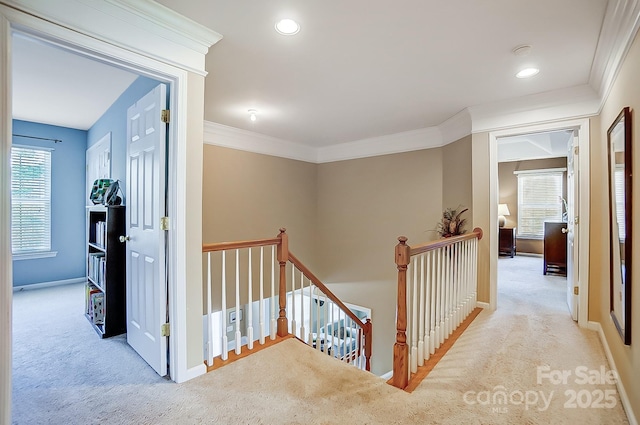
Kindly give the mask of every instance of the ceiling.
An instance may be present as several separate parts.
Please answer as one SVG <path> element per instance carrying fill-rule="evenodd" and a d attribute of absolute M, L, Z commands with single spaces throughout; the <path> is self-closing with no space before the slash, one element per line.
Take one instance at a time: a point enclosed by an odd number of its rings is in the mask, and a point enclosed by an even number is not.
<path fill-rule="evenodd" d="M 319 148 L 438 126 L 467 108 L 575 89 L 589 85 L 608 0 L 485 0 L 473 3 L 467 0 L 404 0 L 401 7 L 397 2 L 361 0 L 318 2 L 313 1 L 157 0 L 161 4 L 223 35 L 223 39 L 211 48 L 206 58 L 205 120 L 313 148 Z M 23 37 L 14 39 L 14 117 L 87 130 L 136 76 Z M 287 16 L 298 21 L 302 28 L 296 36 L 282 36 L 273 29 L 276 21 Z M 531 64 L 541 69 L 538 75 L 529 79 L 515 79 L 516 72 Z M 517 56 L 511 51 L 523 43 L 533 46 L 528 56 Z M 248 109 L 257 109 L 257 121 L 249 121 Z"/>

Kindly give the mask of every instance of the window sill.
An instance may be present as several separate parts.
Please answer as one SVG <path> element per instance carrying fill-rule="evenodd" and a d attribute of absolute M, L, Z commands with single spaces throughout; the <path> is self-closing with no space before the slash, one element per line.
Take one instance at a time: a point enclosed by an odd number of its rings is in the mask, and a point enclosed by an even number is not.
<path fill-rule="evenodd" d="M 544 240 L 544 236 L 535 236 L 521 235 L 523 236 L 518 235 L 517 234 L 516 239 L 521 240 L 533 240 L 542 241 Z"/>
<path fill-rule="evenodd" d="M 44 252 L 38 252 L 18 254 L 13 254 L 12 258 L 14 261 L 27 260 L 39 259 L 56 257 L 58 252 L 56 251 L 46 251 Z"/>

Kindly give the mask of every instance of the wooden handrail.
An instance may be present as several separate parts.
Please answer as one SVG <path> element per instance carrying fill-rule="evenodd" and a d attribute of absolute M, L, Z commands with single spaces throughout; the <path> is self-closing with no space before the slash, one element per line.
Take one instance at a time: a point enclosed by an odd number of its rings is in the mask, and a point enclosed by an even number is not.
<path fill-rule="evenodd" d="M 290 251 L 289 250 L 288 256 L 291 263 L 318 288 L 335 304 L 361 328 L 364 333 L 364 340 L 365 344 L 364 349 L 366 362 L 365 367 L 366 371 L 370 371 L 370 361 L 372 350 L 372 323 L 370 319 L 367 319 L 366 323 L 364 322 L 356 315 L 334 294 Z"/>
<path fill-rule="evenodd" d="M 302 273 L 305 276 L 328 297 L 331 301 L 339 306 L 352 320 L 356 321 L 359 326 L 363 328 L 365 327 L 365 323 L 348 308 L 326 286 L 291 252 L 289 252 L 289 261 L 297 267 Z"/>
<path fill-rule="evenodd" d="M 417 255 L 431 251 L 463 241 L 473 239 L 477 237 L 478 240 L 481 240 L 483 236 L 483 232 L 481 228 L 474 228 L 472 232 L 465 234 L 444 238 L 431 242 L 424 244 L 411 247 L 410 253 L 411 257 Z"/>
<path fill-rule="evenodd" d="M 278 236 L 277 238 L 240 241 L 203 244 L 202 249 L 202 253 L 209 252 L 222 251 L 226 250 L 247 248 L 263 246 L 278 245 L 281 240 Z"/>

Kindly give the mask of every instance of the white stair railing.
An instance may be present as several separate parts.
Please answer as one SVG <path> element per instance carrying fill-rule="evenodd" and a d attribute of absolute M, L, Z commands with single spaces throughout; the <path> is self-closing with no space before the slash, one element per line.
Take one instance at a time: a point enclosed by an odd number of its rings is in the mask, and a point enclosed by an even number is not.
<path fill-rule="evenodd" d="M 238 357 L 245 350 L 254 350 L 254 344 L 264 345 L 278 336 L 283 337 L 290 334 L 328 355 L 370 371 L 371 343 L 371 320 L 359 317 L 347 307 L 288 250 L 288 237 L 282 228 L 277 238 L 202 245 L 206 268 L 206 288 L 205 341 L 204 357 L 207 365 L 213 367 L 216 356 L 223 361 L 228 360 L 230 350 Z"/>
<path fill-rule="evenodd" d="M 410 248 L 405 237 L 398 238 L 400 243 L 396 247 L 396 262 L 398 269 L 398 286 L 397 335 L 394 347 L 393 385 L 399 388 L 406 388 L 413 373 L 429 359 L 464 321 L 475 308 L 477 299 L 477 265 L 478 241 L 482 236 L 482 230 L 477 228 L 472 233 L 443 239 L 427 244 Z"/>

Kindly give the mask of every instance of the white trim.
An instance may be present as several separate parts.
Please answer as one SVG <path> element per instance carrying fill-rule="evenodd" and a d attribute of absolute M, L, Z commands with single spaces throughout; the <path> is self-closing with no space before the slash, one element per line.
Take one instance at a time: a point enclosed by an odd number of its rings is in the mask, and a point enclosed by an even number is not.
<path fill-rule="evenodd" d="M 292 159 L 307 162 L 316 163 L 318 154 L 316 149 L 311 147 L 245 130 L 232 127 L 208 121 L 204 122 L 204 144 L 220 146 L 245 151 L 274 156 Z"/>
<path fill-rule="evenodd" d="M 184 382 L 190 380 L 207 373 L 207 369 L 204 363 L 191 368 L 190 368 L 184 372 L 184 379 L 180 381 L 175 381 L 179 383 Z"/>
<path fill-rule="evenodd" d="M 9 22 L 2 13 L 0 7 L 0 75 L 4 76 L 0 80 L 0 424 L 11 424 L 12 396 L 12 264 L 12 256 L 10 224 L 10 153 L 12 138 L 11 99 L 11 28 Z"/>
<path fill-rule="evenodd" d="M 493 227 L 497 221 L 497 152 L 495 157 L 490 153 L 497 149 L 497 138 L 538 132 L 571 129 L 577 129 L 578 133 L 580 184 L 579 206 L 577 210 L 579 215 L 579 239 L 579 255 L 578 276 L 579 296 L 578 323 L 580 327 L 586 327 L 588 320 L 589 286 L 589 255 L 590 233 L 589 226 L 590 196 L 589 192 L 590 184 L 590 172 L 589 161 L 590 157 L 589 142 L 590 127 L 588 118 L 546 123 L 489 132 L 490 156 L 490 170 L 495 171 L 496 175 L 490 174 L 489 188 L 490 192 L 490 221 L 492 228 L 489 236 L 491 241 L 490 278 L 490 287 L 491 304 L 495 305 L 497 301 L 497 233 Z M 494 250 L 496 254 L 494 261 Z"/>
<path fill-rule="evenodd" d="M 365 139 L 318 148 L 317 163 L 325 163 L 399 153 L 434 148 L 443 146 L 443 142 L 440 131 L 437 127 L 429 127 L 422 129 L 403 132 L 389 135 Z"/>
<path fill-rule="evenodd" d="M 206 75 L 205 64 L 205 55 L 209 47 L 222 39 L 221 35 L 151 0 L 69 0 L 65 1 L 17 0 L 2 0 L 2 2 L 58 25 L 99 40 L 109 40 L 112 44 L 124 47 L 138 55 L 143 55 L 201 75 Z"/>
<path fill-rule="evenodd" d="M 381 378 L 385 380 L 388 380 L 392 378 L 393 376 L 393 370 L 390 371 L 384 374 L 380 375 L 380 379 Z"/>
<path fill-rule="evenodd" d="M 608 96 L 630 47 L 633 42 L 640 23 L 640 2 L 636 0 L 613 0 L 608 2 L 607 8 L 603 22 L 589 78 L 589 84 L 600 96 L 599 114 Z"/>
<path fill-rule="evenodd" d="M 12 260 L 15 261 L 29 260 L 56 257 L 58 253 L 57 251 L 42 251 L 38 252 L 34 252 L 15 254 L 12 255 Z"/>
<path fill-rule="evenodd" d="M 603 330 L 601 323 L 597 322 L 589 321 L 586 327 L 597 332 L 605 352 L 606 357 L 609 364 L 610 369 L 615 371 L 619 377 L 619 374 L 614 359 Z M 627 416 L 630 425 L 638 425 L 638 422 L 636 418 L 628 396 L 624 386 L 620 379 L 616 379 L 616 384 L 623 408 Z"/>
<path fill-rule="evenodd" d="M 491 305 L 489 303 L 477 301 L 476 303 L 476 307 L 479 308 L 490 310 L 492 309 Z"/>
<path fill-rule="evenodd" d="M 515 175 L 519 175 L 524 174 L 522 175 L 531 174 L 552 173 L 559 173 L 566 172 L 568 168 L 552 168 L 548 169 L 544 169 L 524 170 L 517 170 L 512 173 Z"/>
<path fill-rule="evenodd" d="M 25 285 L 15 286 L 13 288 L 13 292 L 17 292 L 27 290 L 40 289 L 44 288 L 74 284 L 83 283 L 87 281 L 87 277 L 81 277 L 77 278 L 67 279 L 61 280 L 44 282 Z"/>

